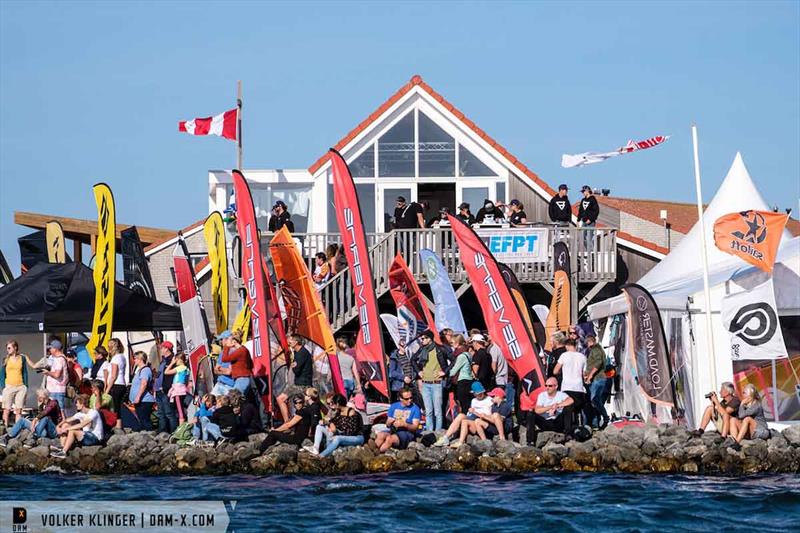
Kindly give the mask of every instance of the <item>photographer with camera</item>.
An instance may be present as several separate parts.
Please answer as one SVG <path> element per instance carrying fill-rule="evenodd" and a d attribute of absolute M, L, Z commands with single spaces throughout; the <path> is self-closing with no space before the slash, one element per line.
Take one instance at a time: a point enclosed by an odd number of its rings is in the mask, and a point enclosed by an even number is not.
<path fill-rule="evenodd" d="M 721 436 L 725 438 L 730 434 L 731 428 L 731 418 L 736 416 L 740 403 L 740 399 L 736 396 L 734 385 L 729 382 L 724 382 L 721 386 L 719 396 L 714 392 L 708 393 L 705 397 L 712 403 L 705 409 L 699 429 L 693 433 L 697 436 L 702 435 L 705 429 L 712 420 Z"/>

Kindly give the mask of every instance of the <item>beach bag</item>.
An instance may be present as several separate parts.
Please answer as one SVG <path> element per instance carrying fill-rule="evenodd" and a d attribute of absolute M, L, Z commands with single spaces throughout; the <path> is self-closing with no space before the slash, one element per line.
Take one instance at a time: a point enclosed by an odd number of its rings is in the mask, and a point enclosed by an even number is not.
<path fill-rule="evenodd" d="M 175 443 L 179 445 L 185 445 L 194 439 L 193 432 L 194 425 L 190 422 L 184 422 L 178 426 L 171 436 L 170 440 Z"/>
<path fill-rule="evenodd" d="M 101 417 L 103 425 L 104 434 L 108 434 L 115 426 L 118 419 L 117 415 L 113 411 L 106 409 L 102 408 L 97 411 Z"/>

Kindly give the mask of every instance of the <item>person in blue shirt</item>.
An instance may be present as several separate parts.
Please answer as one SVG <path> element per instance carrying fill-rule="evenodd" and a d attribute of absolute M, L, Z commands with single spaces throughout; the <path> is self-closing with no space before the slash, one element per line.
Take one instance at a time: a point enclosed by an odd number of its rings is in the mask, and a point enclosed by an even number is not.
<path fill-rule="evenodd" d="M 421 411 L 419 407 L 413 403 L 413 395 L 410 388 L 405 388 L 400 391 L 399 401 L 390 405 L 387 415 L 386 430 L 378 433 L 376 437 L 376 445 L 381 453 L 385 452 L 391 448 L 405 449 L 412 442 L 416 439 L 420 431 Z"/>
<path fill-rule="evenodd" d="M 135 369 L 129 395 L 129 400 L 134 412 L 124 407 L 121 412 L 123 427 L 127 427 L 135 431 L 148 431 L 152 429 L 152 424 L 150 418 L 155 400 L 152 393 L 153 381 L 153 373 L 147 362 L 147 354 L 138 350 L 134 355 Z"/>

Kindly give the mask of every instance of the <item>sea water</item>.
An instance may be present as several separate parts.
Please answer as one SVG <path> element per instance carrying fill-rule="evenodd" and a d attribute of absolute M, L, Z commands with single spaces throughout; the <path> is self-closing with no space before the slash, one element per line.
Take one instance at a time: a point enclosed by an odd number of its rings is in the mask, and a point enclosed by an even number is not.
<path fill-rule="evenodd" d="M 0 500 L 109 500 L 109 509 L 114 509 L 114 500 L 236 500 L 229 531 L 436 531 L 648 531 L 800 531 L 800 475 L 735 477 L 561 473 L 543 473 L 524 475 L 498 475 L 434 472 L 412 472 L 381 475 L 320 477 L 231 475 L 211 477 L 95 476 L 46 474 L 29 476 L 0 476 Z"/>

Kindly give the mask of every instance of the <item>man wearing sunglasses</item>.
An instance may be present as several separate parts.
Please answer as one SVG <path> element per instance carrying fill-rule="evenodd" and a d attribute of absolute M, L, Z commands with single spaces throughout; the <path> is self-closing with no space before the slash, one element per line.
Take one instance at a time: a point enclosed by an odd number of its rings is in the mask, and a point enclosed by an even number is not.
<path fill-rule="evenodd" d="M 563 433 L 569 436 L 572 430 L 572 412 L 574 400 L 564 392 L 558 390 L 558 380 L 554 377 L 549 377 L 545 383 L 545 392 L 539 393 L 534 411 L 528 411 L 526 423 L 527 434 L 526 439 L 528 445 L 535 446 L 537 428 L 543 431 L 553 431 Z"/>
<path fill-rule="evenodd" d="M 381 453 L 391 448 L 404 449 L 417 438 L 420 428 L 421 412 L 419 407 L 413 403 L 413 395 L 410 388 L 405 388 L 400 391 L 399 401 L 390 405 L 387 415 L 386 430 L 378 433 L 376 437 L 376 445 Z"/>

